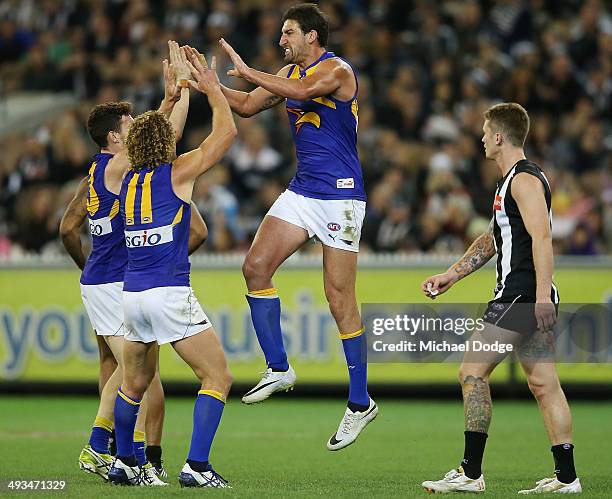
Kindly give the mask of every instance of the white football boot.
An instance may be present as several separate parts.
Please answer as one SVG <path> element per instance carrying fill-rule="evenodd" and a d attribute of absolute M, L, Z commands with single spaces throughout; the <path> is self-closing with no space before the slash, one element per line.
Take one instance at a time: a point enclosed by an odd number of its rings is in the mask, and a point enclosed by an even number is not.
<path fill-rule="evenodd" d="M 108 479 L 111 484 L 115 485 L 138 486 L 142 486 L 142 476 L 141 478 L 142 471 L 140 467 L 136 466 L 129 466 L 116 457 L 108 474 Z"/>
<path fill-rule="evenodd" d="M 296 381 L 296 373 L 290 365 L 288 370 L 284 372 L 273 371 L 271 367 L 261 374 L 263 374 L 262 378 L 257 385 L 243 396 L 242 402 L 246 404 L 252 404 L 261 402 L 269 397 L 274 393 L 280 391 L 288 391 L 293 388 Z"/>
<path fill-rule="evenodd" d="M 478 493 L 485 492 L 485 483 L 483 475 L 476 479 L 472 479 L 466 476 L 462 467 L 458 467 L 460 468 L 451 470 L 445 475 L 443 479 L 435 481 L 426 481 L 421 484 L 427 492 L 436 493 L 467 492 Z"/>
<path fill-rule="evenodd" d="M 160 479 L 157 472 L 155 467 L 151 463 L 147 462 L 146 464 L 141 467 L 141 485 L 146 486 L 167 486 L 168 484 Z"/>
<path fill-rule="evenodd" d="M 198 472 L 193 470 L 188 463 L 185 463 L 178 478 L 181 487 L 200 487 L 223 488 L 231 488 L 227 481 L 214 470 L 210 464 L 208 466 L 206 471 L 202 472 Z"/>
<path fill-rule="evenodd" d="M 378 413 L 378 406 L 370 397 L 368 409 L 362 412 L 353 412 L 347 407 L 343 418 L 336 433 L 332 435 L 327 443 L 327 450 L 334 451 L 342 449 L 350 445 L 356 440 L 360 433 L 371 421 L 375 419 Z"/>
<path fill-rule="evenodd" d="M 582 493 L 582 487 L 579 478 L 576 478 L 572 483 L 568 484 L 562 483 L 554 477 L 552 478 L 545 478 L 537 482 L 535 487 L 531 489 L 520 490 L 518 493 L 523 495 L 528 494 L 555 493 L 569 494 L 572 493 Z"/>

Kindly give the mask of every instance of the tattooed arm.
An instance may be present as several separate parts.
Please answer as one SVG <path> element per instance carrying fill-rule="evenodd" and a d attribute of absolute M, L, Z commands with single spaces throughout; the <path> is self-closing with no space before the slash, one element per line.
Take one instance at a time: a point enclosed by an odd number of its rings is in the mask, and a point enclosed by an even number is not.
<path fill-rule="evenodd" d="M 423 281 L 421 285 L 422 291 L 430 298 L 434 300 L 436 296 L 445 292 L 458 281 L 477 270 L 490 260 L 496 252 L 493 231 L 493 220 L 491 220 L 488 230 L 475 240 L 460 260 L 450 267 L 445 273 L 432 276 Z"/>

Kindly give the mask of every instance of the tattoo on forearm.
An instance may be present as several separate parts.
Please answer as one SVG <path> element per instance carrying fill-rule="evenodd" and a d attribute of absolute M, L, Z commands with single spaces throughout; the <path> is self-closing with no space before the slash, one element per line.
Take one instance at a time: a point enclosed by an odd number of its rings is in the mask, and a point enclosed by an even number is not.
<path fill-rule="evenodd" d="M 279 103 L 284 100 L 284 98 L 279 96 L 274 95 L 270 97 L 269 97 L 264 103 L 261 109 L 264 110 L 268 109 L 272 107 L 273 107 Z"/>
<path fill-rule="evenodd" d="M 477 270 L 490 260 L 492 256 L 496 253 L 492 221 L 489 226 L 489 230 L 476 239 L 458 262 L 452 266 L 452 270 L 462 278 Z"/>
<path fill-rule="evenodd" d="M 468 431 L 487 433 L 489 428 L 492 412 L 492 402 L 488 382 L 481 377 L 467 376 L 463 381 L 462 387 L 463 391 L 465 420 L 465 429 Z"/>

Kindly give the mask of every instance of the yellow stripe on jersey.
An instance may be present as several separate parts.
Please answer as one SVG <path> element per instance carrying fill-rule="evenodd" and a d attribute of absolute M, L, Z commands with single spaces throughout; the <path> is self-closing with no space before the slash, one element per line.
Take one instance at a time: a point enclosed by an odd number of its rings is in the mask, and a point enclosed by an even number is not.
<path fill-rule="evenodd" d="M 136 186 L 139 176 L 137 173 L 134 173 L 132 178 L 129 183 L 127 189 L 125 205 L 125 215 L 126 219 L 125 224 L 128 225 L 134 225 L 134 215 L 136 192 Z"/>
<path fill-rule="evenodd" d="M 328 107 L 332 109 L 336 109 L 336 104 L 331 100 L 327 98 L 322 96 L 317 98 L 311 99 L 315 102 L 319 103 Z M 299 68 L 296 64 L 290 73 L 289 78 L 294 79 L 300 78 Z M 305 75 L 307 76 L 311 74 L 316 70 L 318 64 L 308 69 L 307 68 Z"/>
<path fill-rule="evenodd" d="M 141 224 L 147 224 L 153 222 L 152 211 L 151 188 L 151 178 L 154 172 L 152 171 L 145 174 L 144 179 L 142 186 L 141 207 Z"/>
<path fill-rule="evenodd" d="M 94 188 L 94 173 L 97 166 L 97 162 L 93 162 L 90 168 L 88 175 L 88 184 L 89 188 L 86 205 L 87 211 L 90 216 L 94 216 L 98 209 L 100 204 L 98 196 Z"/>
<path fill-rule="evenodd" d="M 313 101 L 321 104 L 331 108 L 332 109 L 336 109 L 336 105 L 332 100 L 328 99 L 325 97 L 320 97 L 312 99 Z"/>
<path fill-rule="evenodd" d="M 109 214 L 109 218 L 112 220 L 118 213 L 120 208 L 120 204 L 119 200 L 115 200 L 115 201 L 111 209 Z"/>
<path fill-rule="evenodd" d="M 182 221 L 183 209 L 183 205 L 181 205 L 174 218 L 172 222 L 172 225 L 176 225 L 180 223 Z"/>
<path fill-rule="evenodd" d="M 354 99 L 351 106 L 351 111 L 357 121 L 358 119 L 358 103 L 357 99 Z"/>
<path fill-rule="evenodd" d="M 299 69 L 298 65 L 294 65 L 294 66 L 289 76 L 290 79 L 299 79 L 300 77 Z"/>
<path fill-rule="evenodd" d="M 199 390 L 198 394 L 211 396 L 212 397 L 217 399 L 224 403 L 225 403 L 225 398 L 221 392 L 215 390 L 211 390 L 208 389 L 204 390 Z"/>

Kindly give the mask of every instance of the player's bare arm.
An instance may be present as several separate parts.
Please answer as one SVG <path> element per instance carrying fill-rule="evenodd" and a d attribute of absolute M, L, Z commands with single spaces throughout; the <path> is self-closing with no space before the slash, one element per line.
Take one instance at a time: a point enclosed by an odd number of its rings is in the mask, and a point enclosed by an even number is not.
<path fill-rule="evenodd" d="M 282 75 L 274 75 L 262 72 L 249 67 L 235 51 L 225 40 L 221 39 L 220 43 L 232 60 L 235 67 L 226 74 L 242 78 L 269 91 L 278 96 L 303 101 L 324 96 L 331 95 L 343 100 L 348 100 L 354 95 L 356 88 L 355 78 L 349 65 L 340 59 L 334 58 L 327 59 L 319 63 L 318 70 L 300 79 L 288 78 Z"/>
<path fill-rule="evenodd" d="M 187 62 L 185 52 L 180 49 L 178 44 L 174 41 L 170 40 L 168 43 L 169 48 L 170 64 L 175 74 L 174 88 L 179 97 L 174 106 L 170 114 L 169 119 L 175 132 L 175 137 L 177 141 L 181 140 L 188 112 L 190 92 L 187 83 L 191 76 L 191 73 L 186 63 Z"/>
<path fill-rule="evenodd" d="M 189 84 L 195 89 L 207 95 L 208 100 L 213 112 L 212 129 L 210 133 L 198 148 L 181 155 L 175 160 L 172 170 L 172 185 L 177 196 L 187 202 L 191 202 L 191 195 L 195 179 L 216 164 L 220 160 L 230 147 L 237 133 L 231 110 L 227 101 L 221 90 L 219 81 L 216 71 L 216 61 L 213 56 L 210 68 L 205 68 L 200 54 L 194 49 L 190 47 L 182 47 L 188 58 L 187 64 L 195 81 L 190 80 Z"/>
<path fill-rule="evenodd" d="M 532 239 L 532 251 L 536 277 L 536 317 L 539 329 L 545 331 L 551 328 L 556 320 L 555 308 L 551 299 L 551 292 L 553 268 L 553 258 L 552 237 L 548 212 L 542 182 L 534 176 L 527 173 L 519 173 L 514 177 L 511 187 L 512 195 L 516 202 L 526 229 Z"/>
<path fill-rule="evenodd" d="M 86 260 L 82 247 L 80 235 L 81 228 L 87 216 L 86 203 L 88 184 L 88 179 L 84 178 L 78 185 L 75 195 L 69 204 L 61 220 L 59 231 L 62 242 L 67 252 L 79 268 L 83 270 Z"/>
<path fill-rule="evenodd" d="M 191 211 L 190 228 L 188 246 L 188 254 L 190 255 L 196 251 L 205 241 L 208 235 L 208 229 L 197 207 L 193 201 L 191 201 Z"/>
<path fill-rule="evenodd" d="M 231 89 L 221 84 L 221 90 L 226 97 L 232 110 L 240 116 L 247 118 L 252 116 L 262 111 L 273 107 L 285 101 L 285 98 L 274 94 L 262 87 L 258 87 L 250 92 L 245 92 Z M 278 77 L 286 76 L 291 65 L 285 65 L 277 74 Z"/>
<path fill-rule="evenodd" d="M 436 296 L 445 292 L 453 285 L 460 280 L 480 268 L 490 260 L 496 254 L 493 230 L 493 220 L 491 220 L 487 231 L 477 238 L 468 249 L 461 259 L 453 265 L 444 273 L 435 275 L 427 278 L 421 285 L 422 291 L 430 298 L 434 300 Z"/>

